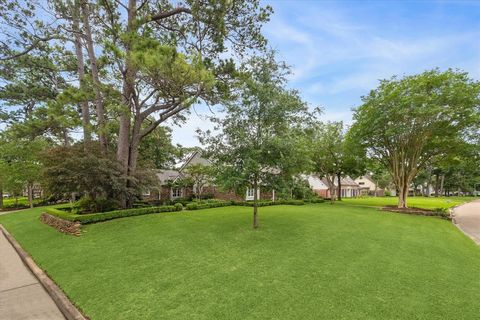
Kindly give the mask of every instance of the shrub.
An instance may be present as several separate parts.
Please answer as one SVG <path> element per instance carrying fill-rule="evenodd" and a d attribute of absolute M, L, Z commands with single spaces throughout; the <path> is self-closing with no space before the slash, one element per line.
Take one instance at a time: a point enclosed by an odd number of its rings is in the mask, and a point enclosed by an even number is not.
<path fill-rule="evenodd" d="M 173 212 L 182 210 L 183 207 L 177 206 L 161 206 L 157 207 L 153 207 L 134 209 L 130 209 L 118 210 L 100 213 L 84 214 L 79 215 L 74 213 L 61 210 L 58 208 L 47 208 L 46 213 L 50 214 L 57 217 L 70 221 L 77 221 L 82 224 L 86 224 L 110 220 L 118 218 L 141 215 L 154 213 L 167 212 Z"/>
<path fill-rule="evenodd" d="M 176 208 L 176 211 L 182 211 L 183 209 L 183 204 L 181 203 L 177 203 L 173 206 Z"/>
<path fill-rule="evenodd" d="M 112 211 L 118 208 L 118 203 L 114 200 L 103 198 L 99 198 L 93 199 L 89 197 L 83 197 L 75 204 L 80 208 L 81 212 L 90 213 L 101 212 L 105 212 Z"/>
<path fill-rule="evenodd" d="M 317 198 L 319 197 L 315 198 L 314 198 L 306 200 L 306 202 L 313 203 L 324 203 L 325 201 L 325 199 L 321 198 Z"/>
<path fill-rule="evenodd" d="M 206 201 L 197 201 L 187 204 L 186 207 L 187 210 L 194 210 L 205 209 L 210 208 L 227 206 L 232 205 L 231 201 L 216 200 L 214 201 L 208 200 Z"/>
<path fill-rule="evenodd" d="M 258 207 L 268 206 L 275 205 L 303 205 L 306 203 L 302 200 L 277 200 L 275 201 L 258 201 L 257 204 Z M 251 201 L 238 201 L 233 203 L 233 205 L 242 206 L 253 206 L 255 202 Z"/>
<path fill-rule="evenodd" d="M 436 208 L 432 210 L 435 216 L 438 216 L 443 218 L 450 219 L 450 210 L 447 208 Z"/>

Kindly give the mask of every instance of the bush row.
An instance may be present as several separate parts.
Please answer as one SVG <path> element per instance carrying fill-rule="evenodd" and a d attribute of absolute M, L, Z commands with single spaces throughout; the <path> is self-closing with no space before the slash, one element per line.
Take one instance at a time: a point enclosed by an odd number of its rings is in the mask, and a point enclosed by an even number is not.
<path fill-rule="evenodd" d="M 81 214 L 81 215 L 64 211 L 57 208 L 47 208 L 45 212 L 56 217 L 70 221 L 77 221 L 82 224 L 86 224 L 104 221 L 119 218 L 133 216 L 156 213 L 165 212 L 171 212 L 184 210 L 182 204 L 177 204 L 172 206 L 164 206 L 144 208 L 134 209 L 130 209 L 118 210 L 107 212 L 101 213 L 85 214 Z"/>
<path fill-rule="evenodd" d="M 195 210 L 227 206 L 231 205 L 238 206 L 252 206 L 254 205 L 253 201 L 230 201 L 216 200 L 212 199 L 210 200 L 193 202 L 186 205 L 186 210 Z M 303 205 L 307 203 L 323 203 L 325 199 L 318 198 L 320 199 L 302 200 L 288 200 L 266 201 L 258 201 L 257 204 L 258 207 L 277 205 Z"/>
<path fill-rule="evenodd" d="M 262 206 L 283 205 L 304 205 L 306 201 L 300 200 L 278 200 L 274 201 L 259 201 L 257 202 L 257 206 L 262 207 Z M 253 201 L 241 201 L 239 202 L 234 202 L 233 205 L 242 206 L 254 206 L 254 205 Z"/>
<path fill-rule="evenodd" d="M 186 205 L 186 209 L 189 210 L 195 210 L 211 208 L 218 207 L 228 206 L 232 205 L 232 201 L 197 201 L 195 202 L 189 203 Z"/>

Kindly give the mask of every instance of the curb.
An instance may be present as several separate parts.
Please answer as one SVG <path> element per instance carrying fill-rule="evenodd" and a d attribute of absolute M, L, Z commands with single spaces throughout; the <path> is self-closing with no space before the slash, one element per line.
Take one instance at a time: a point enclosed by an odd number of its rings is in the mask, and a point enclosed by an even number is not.
<path fill-rule="evenodd" d="M 0 229 L 6 238 L 14 248 L 20 257 L 22 261 L 29 269 L 39 281 L 53 300 L 61 312 L 66 318 L 68 320 L 88 320 L 89 318 L 85 317 L 71 302 L 63 292 L 34 261 L 24 249 L 19 244 L 11 234 L 0 224 Z"/>
<path fill-rule="evenodd" d="M 472 201 L 466 202 L 455 206 L 450 208 L 450 213 L 452 218 L 452 222 L 454 226 L 458 228 L 461 232 L 473 241 L 476 245 L 480 246 L 480 242 L 474 237 L 472 236 L 461 228 L 461 227 L 457 222 L 455 218 L 456 217 L 455 210 L 460 207 L 467 204 L 477 201 L 477 199 L 475 199 Z"/>

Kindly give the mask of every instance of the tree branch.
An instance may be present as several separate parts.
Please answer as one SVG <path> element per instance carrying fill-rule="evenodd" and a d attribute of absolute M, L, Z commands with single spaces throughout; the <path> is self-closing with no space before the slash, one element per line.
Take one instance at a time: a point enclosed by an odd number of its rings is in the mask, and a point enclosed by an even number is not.
<path fill-rule="evenodd" d="M 183 7 L 179 7 L 179 8 L 174 9 L 166 12 L 160 13 L 153 15 L 150 19 L 150 21 L 155 21 L 162 20 L 169 17 L 177 14 L 184 13 L 190 14 L 192 13 L 190 9 L 188 8 Z"/>

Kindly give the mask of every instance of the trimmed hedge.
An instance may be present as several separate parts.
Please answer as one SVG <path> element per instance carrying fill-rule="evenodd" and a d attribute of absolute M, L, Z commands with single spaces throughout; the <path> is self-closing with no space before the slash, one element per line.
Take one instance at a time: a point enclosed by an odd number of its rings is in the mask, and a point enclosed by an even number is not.
<path fill-rule="evenodd" d="M 190 203 L 186 205 L 186 210 L 197 210 L 210 208 L 227 206 L 231 205 L 240 206 L 253 206 L 254 205 L 253 201 L 227 201 L 217 200 L 213 201 L 209 200 L 207 201 L 199 201 Z M 256 206 L 260 207 L 276 205 L 303 205 L 307 203 L 302 200 L 279 200 L 275 201 L 258 201 Z M 318 203 L 323 202 L 323 199 L 319 199 Z M 314 202 L 317 203 L 317 201 Z"/>
<path fill-rule="evenodd" d="M 189 203 L 185 206 L 187 210 L 197 210 L 210 208 L 219 207 L 229 206 L 232 205 L 232 201 L 210 201 L 206 202 L 199 201 L 195 202 Z"/>
<path fill-rule="evenodd" d="M 275 201 L 258 201 L 257 204 L 258 207 L 266 206 L 279 205 L 303 205 L 306 203 L 302 200 L 277 200 Z M 252 206 L 254 205 L 253 201 L 243 201 L 241 202 L 235 202 L 234 205 L 243 206 Z"/>
<path fill-rule="evenodd" d="M 181 211 L 183 208 L 183 206 L 160 206 L 158 207 L 154 207 L 134 209 L 130 209 L 118 210 L 107 212 L 102 213 L 84 214 L 77 214 L 59 210 L 59 208 L 47 208 L 45 212 L 56 217 L 70 221 L 80 222 L 82 224 L 86 224 L 110 220 L 118 218 L 148 214 L 164 212 L 170 212 Z"/>

